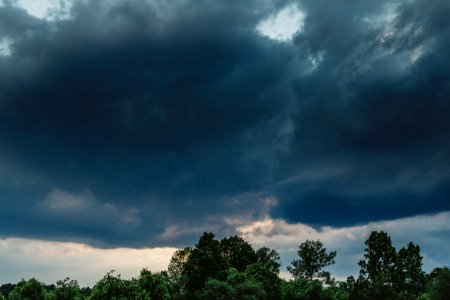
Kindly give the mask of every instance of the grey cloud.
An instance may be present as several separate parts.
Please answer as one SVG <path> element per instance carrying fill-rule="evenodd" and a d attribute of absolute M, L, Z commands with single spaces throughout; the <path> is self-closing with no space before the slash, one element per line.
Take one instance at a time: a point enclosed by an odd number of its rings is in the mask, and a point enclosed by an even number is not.
<path fill-rule="evenodd" d="M 0 57 L 0 172 L 9 178 L 0 180 L 1 201 L 0 220 L 1 236 L 30 236 L 61 239 L 65 236 L 102 245 L 154 245 L 164 243 L 178 245 L 191 241 L 206 228 L 217 230 L 219 234 L 233 233 L 235 228 L 224 220 L 235 217 L 260 218 L 258 208 L 267 197 L 274 196 L 279 200 L 269 213 L 275 217 L 315 225 L 346 225 L 448 210 L 450 155 L 449 57 L 448 4 L 444 1 L 398 1 L 394 2 L 354 1 L 346 3 L 331 1 L 194 1 L 75 1 L 68 18 L 40 20 L 13 6 L 0 7 L 0 35 L 12 40 L 10 56 Z M 291 42 L 279 43 L 259 35 L 255 27 L 275 11 L 295 2 L 306 15 L 304 26 Z M 82 195 L 87 189 L 95 200 L 90 209 L 54 210 L 40 206 L 56 189 L 71 195 Z M 187 227 L 194 230 L 161 240 L 172 229 Z"/>

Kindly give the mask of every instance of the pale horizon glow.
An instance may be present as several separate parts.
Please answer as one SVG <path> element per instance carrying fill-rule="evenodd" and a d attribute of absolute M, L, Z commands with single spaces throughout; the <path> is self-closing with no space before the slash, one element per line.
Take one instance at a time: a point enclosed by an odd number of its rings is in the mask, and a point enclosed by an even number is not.
<path fill-rule="evenodd" d="M 121 274 L 121 278 L 130 279 L 139 275 L 141 269 L 147 268 L 153 272 L 161 271 L 166 269 L 172 255 L 178 248 L 165 247 L 137 249 L 128 248 L 102 249 L 92 247 L 85 244 L 72 242 L 54 242 L 20 238 L 9 238 L 0 240 L 0 285 L 6 283 L 16 283 L 23 279 L 35 278 L 47 284 L 51 284 L 67 277 L 78 281 L 81 287 L 92 286 L 111 270 L 115 270 L 115 274 Z"/>

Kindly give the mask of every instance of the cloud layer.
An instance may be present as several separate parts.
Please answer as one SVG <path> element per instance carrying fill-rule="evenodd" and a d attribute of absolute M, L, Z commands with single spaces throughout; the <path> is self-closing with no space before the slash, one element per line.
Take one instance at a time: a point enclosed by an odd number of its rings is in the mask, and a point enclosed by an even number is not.
<path fill-rule="evenodd" d="M 0 236 L 81 242 L 104 247 L 184 246 L 204 231 L 215 231 L 221 236 L 239 232 L 236 224 L 270 218 L 319 230 L 324 226 L 353 227 L 373 222 L 450 211 L 450 57 L 450 8 L 447 1 L 361 1 L 349 3 L 330 1 L 170 1 L 73 1 L 60 10 L 39 16 L 12 1 L 2 0 L 0 13 Z M 278 12 L 295 11 L 302 16 L 297 32 L 290 39 L 274 40 L 260 32 L 261 25 L 274 24 Z"/>

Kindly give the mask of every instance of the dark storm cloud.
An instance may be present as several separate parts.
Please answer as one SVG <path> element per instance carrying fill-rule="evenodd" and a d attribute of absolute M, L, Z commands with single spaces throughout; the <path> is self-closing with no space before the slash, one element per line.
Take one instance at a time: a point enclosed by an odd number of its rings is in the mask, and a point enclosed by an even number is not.
<path fill-rule="evenodd" d="M 255 28 L 259 22 L 288 3 L 281 1 L 178 1 L 168 4 L 163 1 L 75 1 L 69 19 L 43 20 L 28 15 L 26 11 L 10 5 L 0 6 L 0 35 L 11 41 L 11 56 L 0 56 L 0 184 L 2 207 L 0 214 L 1 235 L 31 236 L 88 241 L 93 243 L 138 245 L 175 242 L 205 230 L 229 232 L 224 217 L 242 215 L 257 217 L 266 196 L 275 196 L 279 200 L 271 215 L 289 220 L 321 225 L 340 225 L 448 210 L 450 106 L 449 101 L 450 77 L 448 4 L 444 1 L 383 2 L 355 1 L 340 3 L 329 1 L 302 1 L 297 5 L 306 15 L 305 23 L 292 42 L 278 43 L 259 35 Z M 402 209 L 405 203 L 413 203 L 406 209 Z"/>
<path fill-rule="evenodd" d="M 27 15 L 25 11 L 10 6 L 2 7 L 2 32 L 13 40 L 11 57 L 1 57 L 1 115 L 0 128 L 3 161 L 14 169 L 13 179 L 3 181 L 4 190 L 11 190 L 11 181 L 22 181 L 13 192 L 3 194 L 3 206 L 9 208 L 8 217 L 1 218 L 4 234 L 21 234 L 81 237 L 112 243 L 150 243 L 172 223 L 193 220 L 203 220 L 210 214 L 233 212 L 236 208 L 222 202 L 224 198 L 258 188 L 271 179 L 276 152 L 288 142 L 283 133 L 293 100 L 290 60 L 295 56 L 291 48 L 271 43 L 257 34 L 254 26 L 267 12 L 251 4 L 227 4 L 220 1 L 191 4 L 180 1 L 168 6 L 163 3 L 140 1 L 88 1 L 75 3 L 69 20 L 43 21 Z M 91 203 L 83 204 L 84 199 L 70 200 L 67 207 L 44 206 L 48 195 L 56 192 L 77 195 L 86 190 L 92 194 Z M 123 216 L 123 211 L 128 209 L 134 212 L 131 216 Z M 131 224 L 122 224 L 127 218 Z"/>
<path fill-rule="evenodd" d="M 275 185 L 281 200 L 274 214 L 292 221 L 304 221 L 320 225 L 326 224 L 339 225 L 402 217 L 409 215 L 449 210 L 450 128 L 450 61 L 447 54 L 450 50 L 450 23 L 447 17 L 450 7 L 445 1 L 430 2 L 424 1 L 375 3 L 371 1 L 348 2 L 348 8 L 343 4 L 324 1 L 303 1 L 303 6 L 308 15 L 303 32 L 296 37 L 296 45 L 300 55 L 321 61 L 313 71 L 297 80 L 296 89 L 300 103 L 296 115 L 292 143 L 280 170 L 280 178 L 287 179 Z"/>

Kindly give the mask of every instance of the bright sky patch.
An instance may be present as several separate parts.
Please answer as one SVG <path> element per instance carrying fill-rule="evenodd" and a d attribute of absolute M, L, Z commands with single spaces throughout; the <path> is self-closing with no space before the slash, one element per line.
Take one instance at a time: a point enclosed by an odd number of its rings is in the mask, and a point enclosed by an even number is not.
<path fill-rule="evenodd" d="M 4 39 L 0 39 L 0 56 L 10 56 L 11 54 L 11 43 L 12 43 L 9 39 L 3 38 Z"/>
<path fill-rule="evenodd" d="M 29 14 L 41 19 L 47 18 L 48 19 L 54 19 L 57 14 L 59 17 L 64 16 L 67 14 L 70 7 L 70 0 L 17 0 L 18 6 L 19 6 L 25 9 Z"/>
<path fill-rule="evenodd" d="M 282 9 L 277 13 L 271 16 L 265 20 L 258 24 L 257 29 L 260 34 L 274 40 L 282 42 L 291 40 L 295 33 L 300 31 L 303 26 L 305 14 L 301 11 L 295 6 L 291 5 Z"/>

